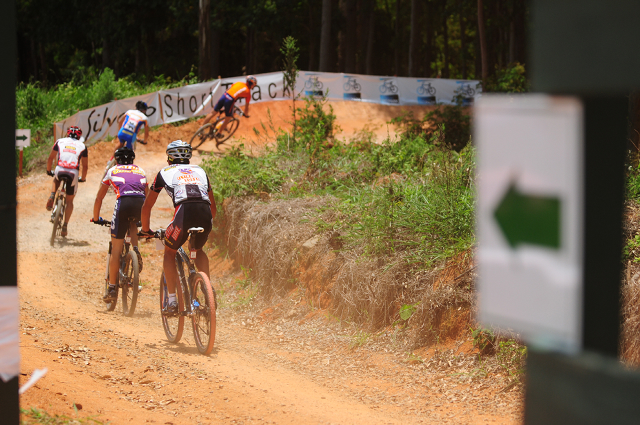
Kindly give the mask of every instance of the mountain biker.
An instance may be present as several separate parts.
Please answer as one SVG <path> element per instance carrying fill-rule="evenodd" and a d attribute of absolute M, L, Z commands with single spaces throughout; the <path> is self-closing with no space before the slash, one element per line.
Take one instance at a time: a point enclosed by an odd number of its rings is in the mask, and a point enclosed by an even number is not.
<path fill-rule="evenodd" d="M 73 212 L 74 207 L 73 202 L 78 186 L 78 182 L 85 182 L 88 169 L 88 151 L 81 138 L 82 132 L 80 128 L 75 125 L 67 129 L 67 137 L 58 139 L 55 143 L 47 160 L 46 172 L 49 176 L 53 176 L 52 190 L 46 205 L 48 211 L 52 210 L 56 192 L 60 184 L 62 178 L 70 178 L 71 182 L 66 185 L 67 205 L 65 212 L 64 223 L 61 230 L 61 236 L 66 237 L 68 233 L 67 226 Z M 51 171 L 52 165 L 56 155 L 58 155 L 58 161 L 54 171 Z M 82 165 L 82 177 L 78 179 L 80 172 L 80 165 Z"/>
<path fill-rule="evenodd" d="M 149 127 L 146 114 L 148 107 L 146 103 L 139 100 L 136 104 L 136 109 L 127 111 L 118 122 L 120 129 L 117 135 L 118 146 L 116 149 L 124 147 L 135 151 L 135 145 L 137 134 L 142 126 L 144 125 L 144 140 L 140 140 L 140 143 L 145 144 L 148 137 Z"/>
<path fill-rule="evenodd" d="M 116 194 L 116 201 L 111 224 L 111 248 L 109 264 L 109 286 L 108 293 L 102 298 L 107 303 L 117 300 L 117 284 L 120 256 L 118 255 L 122 250 L 126 234 L 128 229 L 131 237 L 131 244 L 138 257 L 139 271 L 142 272 L 142 258 L 138 249 L 137 223 L 141 218 L 141 209 L 148 191 L 148 187 L 145 172 L 133 163 L 135 156 L 135 152 L 129 148 L 123 147 L 116 150 L 115 155 L 116 165 L 108 170 L 101 184 L 94 203 L 93 217 L 91 221 L 97 224 L 103 224 L 103 219 L 99 215 L 103 200 L 108 190 L 109 186 L 113 187 Z"/>
<path fill-rule="evenodd" d="M 157 174 L 142 208 L 142 229 L 140 236 L 151 237 L 155 234 L 150 229 L 150 214 L 159 194 L 163 188 L 172 199 L 175 209 L 173 219 L 166 229 L 164 241 L 165 246 L 163 266 L 166 279 L 169 299 L 165 314 L 175 314 L 178 310 L 176 291 L 178 280 L 178 275 L 175 262 L 176 251 L 185 243 L 189 236 L 187 230 L 192 227 L 202 227 L 205 232 L 194 234 L 194 247 L 196 251 L 196 258 L 195 263 L 198 269 L 209 276 L 209 261 L 202 249 L 212 228 L 212 222 L 216 215 L 216 206 L 208 176 L 204 170 L 196 165 L 189 165 L 192 154 L 191 146 L 181 140 L 177 140 L 170 143 L 167 147 L 168 165 Z"/>
<path fill-rule="evenodd" d="M 221 126 L 217 131 L 216 138 L 223 138 L 222 134 L 226 128 L 228 122 L 232 117 L 235 102 L 240 98 L 245 98 L 244 117 L 249 119 L 249 105 L 251 97 L 251 90 L 257 83 L 257 79 L 253 76 L 247 76 L 246 83 L 240 82 L 234 83 L 220 98 L 216 104 L 213 111 L 205 117 L 203 124 L 207 124 L 213 117 L 216 113 L 220 113 L 224 108 L 225 118 Z"/>

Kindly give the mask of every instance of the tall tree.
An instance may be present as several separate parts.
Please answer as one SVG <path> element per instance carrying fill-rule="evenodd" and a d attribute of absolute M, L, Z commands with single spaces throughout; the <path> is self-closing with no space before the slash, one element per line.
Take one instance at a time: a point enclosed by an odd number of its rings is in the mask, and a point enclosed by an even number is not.
<path fill-rule="evenodd" d="M 375 31 L 374 33 L 375 23 L 375 8 L 372 4 L 369 14 L 370 13 L 368 21 L 368 33 L 367 42 L 366 59 L 365 72 L 370 75 L 373 74 L 373 65 L 374 45 Z"/>
<path fill-rule="evenodd" d="M 418 0 L 411 0 L 411 21 L 410 37 L 409 52 L 408 75 L 415 78 L 418 74 L 418 54 L 419 34 L 420 34 L 418 22 L 419 8 L 419 4 Z"/>
<path fill-rule="evenodd" d="M 400 0 L 395 0 L 395 21 L 394 52 L 394 70 L 395 75 L 400 75 L 400 50 L 401 46 L 400 33 L 400 27 L 399 23 L 400 19 L 399 14 L 399 8 Z"/>
<path fill-rule="evenodd" d="M 478 37 L 480 46 L 481 58 L 481 68 L 482 66 L 481 74 L 482 80 L 485 81 L 488 77 L 489 70 L 488 67 L 488 55 L 486 38 L 485 21 L 484 17 L 483 0 L 477 0 L 477 7 L 478 29 Z"/>
<path fill-rule="evenodd" d="M 459 14 L 460 36 L 461 64 L 460 64 L 462 79 L 467 79 L 467 65 L 466 67 L 467 56 L 466 33 L 464 0 L 459 0 Z"/>
<path fill-rule="evenodd" d="M 211 67 L 211 38 L 210 15 L 210 0 L 199 0 L 199 64 L 198 69 L 199 75 L 199 79 L 203 81 L 208 80 L 212 78 Z"/>
<path fill-rule="evenodd" d="M 448 21 L 447 0 L 443 0 L 443 11 L 442 15 L 443 25 L 443 68 L 441 74 L 442 78 L 449 78 L 450 74 L 450 68 L 449 64 L 450 60 L 449 47 L 449 38 Z"/>
<path fill-rule="evenodd" d="M 322 5 L 321 41 L 320 50 L 320 61 L 319 70 L 322 72 L 331 72 L 331 6 L 332 0 L 323 0 Z"/>
<path fill-rule="evenodd" d="M 345 44 L 345 73 L 356 73 L 357 45 L 357 25 L 356 0 L 345 0 L 344 14 L 346 26 L 345 36 L 344 40 Z"/>

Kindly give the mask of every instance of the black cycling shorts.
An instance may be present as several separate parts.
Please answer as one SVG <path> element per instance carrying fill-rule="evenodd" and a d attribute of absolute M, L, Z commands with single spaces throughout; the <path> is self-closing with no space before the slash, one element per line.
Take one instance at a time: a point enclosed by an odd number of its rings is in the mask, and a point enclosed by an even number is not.
<path fill-rule="evenodd" d="M 65 192 L 67 196 L 71 196 L 75 195 L 76 190 L 77 186 L 76 175 L 71 172 L 62 171 L 58 171 L 55 178 L 60 181 L 66 180 Z"/>
<path fill-rule="evenodd" d="M 189 238 L 188 229 L 194 227 L 202 227 L 204 232 L 195 234 L 194 239 L 194 249 L 201 249 L 204 245 L 212 228 L 212 217 L 210 204 L 206 202 L 184 202 L 177 205 L 172 221 L 166 229 L 165 240 L 165 245 L 171 249 L 178 250 Z"/>
<path fill-rule="evenodd" d="M 122 196 L 116 200 L 111 226 L 111 236 L 117 239 L 124 239 L 126 233 L 130 226 L 129 222 L 134 221 L 136 224 L 141 218 L 141 209 L 145 199 L 144 197 Z"/>

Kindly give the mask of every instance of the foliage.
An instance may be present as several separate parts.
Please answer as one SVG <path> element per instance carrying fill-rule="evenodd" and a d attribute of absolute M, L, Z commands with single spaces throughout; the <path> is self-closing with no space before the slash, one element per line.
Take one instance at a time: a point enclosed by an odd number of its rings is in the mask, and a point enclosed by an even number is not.
<path fill-rule="evenodd" d="M 526 77 L 525 66 L 522 64 L 516 62 L 511 64 L 506 68 L 497 70 L 496 75 L 489 82 L 485 83 L 484 88 L 487 92 L 520 93 L 522 93 L 530 91 L 530 83 Z"/>
<path fill-rule="evenodd" d="M 496 337 L 492 330 L 487 328 L 478 328 L 476 329 L 472 329 L 472 334 L 473 342 L 474 346 L 478 348 L 482 354 L 487 354 L 495 352 L 495 347 Z"/>
<path fill-rule="evenodd" d="M 500 340 L 497 345 L 495 352 L 497 361 L 506 373 L 513 378 L 519 379 L 519 375 L 523 374 L 525 370 L 525 365 L 527 354 L 527 347 L 512 339 L 508 339 L 506 340 Z"/>
<path fill-rule="evenodd" d="M 399 117 L 392 119 L 390 123 L 398 125 L 404 135 L 420 135 L 426 140 L 432 141 L 436 145 L 443 145 L 448 149 L 452 149 L 459 152 L 470 142 L 471 134 L 470 116 L 466 113 L 466 109 L 459 105 L 439 105 L 437 108 L 427 114 L 422 121 L 415 119 L 412 113 L 408 113 Z"/>
<path fill-rule="evenodd" d="M 474 195 L 472 181 L 475 165 L 475 152 L 470 146 L 458 152 L 447 149 L 445 145 L 425 138 L 424 134 L 405 134 L 395 142 L 388 140 L 380 145 L 372 143 L 366 138 L 346 143 L 331 140 L 335 116 L 323 106 L 322 100 L 306 99 L 304 107 L 299 109 L 300 138 L 295 144 L 284 134 L 277 135 L 277 146 L 257 158 L 249 157 L 239 149 L 219 160 L 203 162 L 203 166 L 210 174 L 213 190 L 218 202 L 229 196 L 257 195 L 263 192 L 286 198 L 319 195 L 332 195 L 339 201 L 331 207 L 334 212 L 327 217 L 321 209 L 314 220 L 318 230 L 337 232 L 343 249 L 362 249 L 366 255 L 387 255 L 397 252 L 405 252 L 409 262 L 429 266 L 471 246 L 474 240 Z"/>
<path fill-rule="evenodd" d="M 84 418 L 77 418 L 73 419 L 63 415 L 62 416 L 58 415 L 53 416 L 42 410 L 33 407 L 28 409 L 21 409 L 21 424 L 24 425 L 70 425 L 78 424 L 97 425 L 103 424 L 104 422 L 90 417 Z M 77 416 L 77 410 L 74 404 L 74 408 Z"/>
<path fill-rule="evenodd" d="M 407 304 L 402 306 L 399 311 L 399 315 L 402 320 L 406 321 L 410 319 L 411 317 L 415 312 L 419 303 L 415 303 L 413 304 Z"/>
<path fill-rule="evenodd" d="M 296 45 L 296 39 L 290 36 L 284 38 L 280 52 L 282 53 L 284 57 L 282 66 L 283 76 L 283 92 L 288 93 L 292 100 L 293 130 L 293 139 L 295 143 L 297 136 L 297 128 L 298 126 L 296 114 L 296 105 L 295 107 L 296 98 L 295 89 L 299 71 L 298 72 L 297 63 L 299 49 Z"/>

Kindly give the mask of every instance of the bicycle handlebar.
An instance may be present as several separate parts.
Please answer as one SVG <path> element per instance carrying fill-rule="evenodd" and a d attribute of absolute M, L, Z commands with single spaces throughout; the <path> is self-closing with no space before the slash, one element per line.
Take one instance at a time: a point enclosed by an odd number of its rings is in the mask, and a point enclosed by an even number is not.
<path fill-rule="evenodd" d="M 107 226 L 111 226 L 111 221 L 105 220 L 101 218 L 97 221 L 95 221 L 91 220 L 91 222 L 98 225 Z"/>

